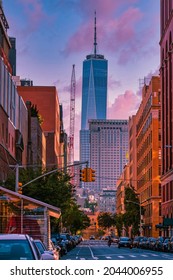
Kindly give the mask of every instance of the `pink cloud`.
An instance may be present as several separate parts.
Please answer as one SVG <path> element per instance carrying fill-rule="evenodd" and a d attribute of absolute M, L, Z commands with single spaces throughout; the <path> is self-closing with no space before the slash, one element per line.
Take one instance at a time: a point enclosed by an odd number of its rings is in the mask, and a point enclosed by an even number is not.
<path fill-rule="evenodd" d="M 91 49 L 92 43 L 94 39 L 93 28 L 93 22 L 92 24 L 91 21 L 81 26 L 80 27 L 80 28 L 69 40 L 66 46 L 64 51 L 63 52 L 65 56 L 70 55 L 70 53 L 76 53 L 82 51 L 87 51 Z M 91 38 L 91 37 L 93 33 L 93 38 Z"/>
<path fill-rule="evenodd" d="M 27 30 L 27 32 L 32 32 L 36 29 L 37 29 L 40 24 L 44 19 L 48 18 L 44 12 L 43 9 L 43 3 L 40 2 L 42 1 L 28 0 L 26 1 L 22 0 L 18 0 L 21 6 L 22 7 L 23 7 L 26 17 L 26 22 L 25 22 Z M 26 30 L 25 31 L 26 33 Z"/>
<path fill-rule="evenodd" d="M 130 90 L 126 90 L 124 94 L 119 95 L 114 101 L 114 102 L 108 109 L 108 119 L 128 119 L 129 117 L 130 116 L 136 113 L 138 107 L 140 102 L 139 97 Z"/>
<path fill-rule="evenodd" d="M 104 18 L 115 12 L 119 8 L 124 6 L 125 5 L 133 4 L 138 2 L 140 0 L 120 0 L 122 1 L 108 0 L 105 1 L 101 0 L 88 0 L 86 1 L 80 0 L 78 4 L 77 5 L 78 9 L 86 16 L 89 17 L 87 16 L 91 17 L 91 13 L 93 13 L 96 9 L 96 11 L 99 16 L 99 19 L 102 15 Z"/>
<path fill-rule="evenodd" d="M 142 14 L 140 10 L 136 8 L 130 8 L 124 12 L 120 17 L 116 19 L 111 21 L 107 26 L 107 36 L 106 45 L 107 49 L 112 50 L 110 51 L 115 51 L 115 49 L 119 50 L 123 46 L 130 43 L 135 39 L 136 33 L 135 29 L 137 24 L 142 18 Z"/>
<path fill-rule="evenodd" d="M 137 36 L 136 27 L 140 20 L 142 19 L 143 15 L 139 9 L 131 7 L 123 13 L 117 18 L 110 20 L 109 18 L 105 18 L 105 13 L 104 15 L 104 19 L 99 19 L 97 23 L 97 34 L 98 50 L 100 45 L 107 51 L 119 53 L 121 49 L 125 48 L 130 45 L 131 47 L 137 40 Z M 67 55 L 81 51 L 86 51 L 90 50 L 93 45 L 94 37 L 94 22 L 95 21 L 91 20 L 84 24 L 79 27 L 81 28 L 77 30 L 75 34 L 71 36 L 64 51 L 64 54 Z"/>

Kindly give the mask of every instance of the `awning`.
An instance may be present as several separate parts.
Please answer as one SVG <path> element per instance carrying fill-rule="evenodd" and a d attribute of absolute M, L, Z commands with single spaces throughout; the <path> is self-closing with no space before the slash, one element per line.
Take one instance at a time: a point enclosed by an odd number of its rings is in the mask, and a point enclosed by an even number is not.
<path fill-rule="evenodd" d="M 42 208 L 46 209 L 49 215 L 56 218 L 59 218 L 61 214 L 61 209 L 51 205 L 35 199 L 18 193 L 10 190 L 6 188 L 2 187 L 0 187 L 0 191 L 1 199 L 5 199 L 13 201 L 15 201 L 19 199 L 23 199 L 24 203 L 28 203 L 27 204 L 30 209 L 42 207 Z"/>
<path fill-rule="evenodd" d="M 162 229 L 167 228 L 169 227 L 163 224 L 156 224 L 155 227 L 159 229 Z"/>
<path fill-rule="evenodd" d="M 173 226 L 173 218 L 164 218 L 163 221 L 163 225 L 166 226 Z"/>

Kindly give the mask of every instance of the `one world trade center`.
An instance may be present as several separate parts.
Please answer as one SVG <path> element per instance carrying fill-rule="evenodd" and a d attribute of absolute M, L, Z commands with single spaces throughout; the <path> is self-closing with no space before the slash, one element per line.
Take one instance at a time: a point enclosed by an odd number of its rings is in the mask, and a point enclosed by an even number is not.
<path fill-rule="evenodd" d="M 82 111 L 81 113 L 82 117 L 81 121 L 80 140 L 80 162 L 88 161 L 90 167 L 90 137 L 88 119 L 99 119 L 105 120 L 107 113 L 107 80 L 108 66 L 108 62 L 103 55 L 97 53 L 97 44 L 96 21 L 96 14 L 95 12 L 94 33 L 94 50 L 93 54 L 89 54 L 83 62 L 82 90 Z"/>

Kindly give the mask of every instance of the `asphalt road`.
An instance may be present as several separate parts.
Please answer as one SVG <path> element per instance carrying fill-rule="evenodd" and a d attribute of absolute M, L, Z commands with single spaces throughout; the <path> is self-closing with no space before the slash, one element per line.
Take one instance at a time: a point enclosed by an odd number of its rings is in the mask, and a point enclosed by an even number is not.
<path fill-rule="evenodd" d="M 117 244 L 113 244 L 109 248 L 106 241 L 96 240 L 86 240 L 84 241 L 83 241 L 73 249 L 67 253 L 68 254 L 64 256 L 60 259 L 63 260 L 173 260 L 173 253 L 158 252 L 154 251 L 146 250 L 135 248 L 131 249 L 127 248 L 119 248 L 118 249 Z"/>

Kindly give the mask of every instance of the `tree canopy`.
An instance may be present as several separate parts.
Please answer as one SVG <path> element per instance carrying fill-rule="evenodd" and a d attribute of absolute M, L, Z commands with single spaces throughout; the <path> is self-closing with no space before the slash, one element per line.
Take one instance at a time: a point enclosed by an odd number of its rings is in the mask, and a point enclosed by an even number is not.
<path fill-rule="evenodd" d="M 61 221 L 57 221 L 56 219 L 51 219 L 52 225 L 55 231 L 59 231 L 62 227 L 61 223 L 70 231 L 74 233 L 78 230 L 82 230 L 89 226 L 90 222 L 88 217 L 79 209 L 79 205 L 77 205 L 75 197 L 75 188 L 70 182 L 70 176 L 66 173 L 61 172 L 60 170 L 49 175 L 43 177 L 23 187 L 23 194 L 27 196 L 31 197 L 44 202 L 61 209 L 62 216 L 61 217 Z M 46 169 L 44 173 L 41 169 L 26 168 L 28 169 L 20 168 L 19 180 L 23 185 L 42 175 L 47 172 Z M 15 174 L 11 175 L 5 183 L 5 187 L 12 190 L 15 190 Z"/>

